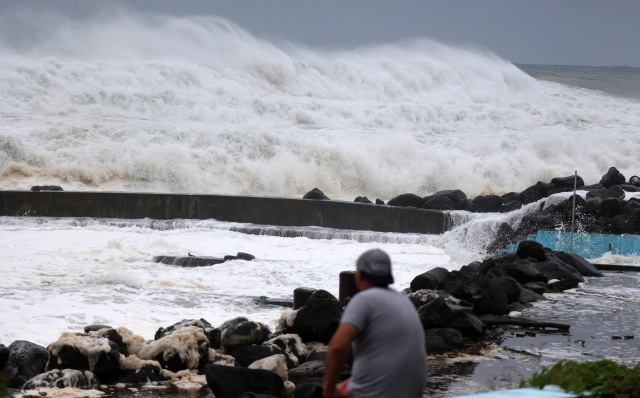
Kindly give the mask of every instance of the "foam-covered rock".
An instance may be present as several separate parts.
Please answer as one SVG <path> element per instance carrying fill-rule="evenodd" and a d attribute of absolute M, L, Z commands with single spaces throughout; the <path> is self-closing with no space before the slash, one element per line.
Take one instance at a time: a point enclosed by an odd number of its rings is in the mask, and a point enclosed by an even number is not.
<path fill-rule="evenodd" d="M 270 371 L 277 374 L 284 380 L 288 380 L 288 372 L 287 361 L 285 355 L 281 354 L 277 354 L 264 358 L 260 359 L 252 363 L 247 367 L 250 369 L 262 369 Z"/>
<path fill-rule="evenodd" d="M 196 369 L 208 360 L 209 343 L 203 329 L 197 326 L 186 326 L 175 330 L 170 334 L 152 342 L 140 351 L 137 356 L 142 359 L 158 361 L 163 368 L 168 369 L 174 372 L 187 369 Z"/>
<path fill-rule="evenodd" d="M 154 339 L 157 340 L 170 334 L 176 330 L 186 326 L 194 326 L 202 328 L 209 341 L 209 346 L 215 349 L 220 347 L 220 340 L 221 330 L 212 326 L 209 322 L 202 318 L 200 319 L 186 319 L 165 328 L 161 326 L 155 333 Z"/>
<path fill-rule="evenodd" d="M 39 388 L 79 388 L 88 389 L 98 387 L 100 383 L 96 376 L 91 372 L 86 370 L 66 369 L 54 369 L 44 373 L 40 374 L 27 381 L 22 387 L 23 390 L 29 390 Z"/>
<path fill-rule="evenodd" d="M 88 370 L 95 374 L 115 372 L 119 370 L 119 361 L 120 355 L 117 344 L 104 337 L 87 335 L 87 334 L 64 332 L 57 341 L 49 345 L 48 349 L 49 353 L 49 360 L 47 364 L 47 370 L 60 369 L 65 369 Z"/>
<path fill-rule="evenodd" d="M 263 330 L 259 323 L 247 320 L 236 323 L 224 328 L 220 336 L 220 345 L 226 352 L 242 345 L 257 344 L 261 343 L 264 339 Z"/>
<path fill-rule="evenodd" d="M 296 358 L 298 364 L 305 362 L 308 354 L 307 348 L 298 335 L 294 334 L 288 334 L 284 335 L 280 335 L 266 342 L 269 344 L 272 344 L 277 346 L 287 353 Z"/>
<path fill-rule="evenodd" d="M 236 359 L 241 366 L 247 367 L 253 362 L 275 355 L 283 355 L 285 358 L 287 366 L 290 369 L 297 366 L 297 358 L 287 353 L 277 346 L 273 344 L 261 344 L 259 345 L 246 345 L 240 346 L 232 350 L 229 354 Z"/>

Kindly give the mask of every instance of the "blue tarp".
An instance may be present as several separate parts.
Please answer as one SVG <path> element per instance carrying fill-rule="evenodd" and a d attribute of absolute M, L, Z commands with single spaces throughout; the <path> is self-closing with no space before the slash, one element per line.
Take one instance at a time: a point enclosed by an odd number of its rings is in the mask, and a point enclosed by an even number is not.
<path fill-rule="evenodd" d="M 618 235 L 587 233 L 573 233 L 573 252 L 587 259 L 599 258 L 608 252 L 616 255 L 629 256 L 640 256 L 640 235 Z M 555 251 L 570 252 L 571 235 L 569 232 L 551 231 L 538 231 L 535 236 L 529 236 L 527 240 L 533 240 Z M 509 252 L 515 252 L 517 246 L 506 249 Z"/>

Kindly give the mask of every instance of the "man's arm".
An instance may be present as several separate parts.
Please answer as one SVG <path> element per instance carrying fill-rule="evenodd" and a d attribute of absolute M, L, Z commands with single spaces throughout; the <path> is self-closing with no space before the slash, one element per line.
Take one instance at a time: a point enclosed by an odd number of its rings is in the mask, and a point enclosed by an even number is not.
<path fill-rule="evenodd" d="M 325 362 L 325 374 L 323 388 L 323 392 L 324 398 L 328 398 L 346 396 L 339 391 L 336 391 L 336 384 L 340 375 L 344 368 L 351 344 L 360 332 L 353 324 L 347 323 L 341 323 L 331 339 L 328 350 Z"/>

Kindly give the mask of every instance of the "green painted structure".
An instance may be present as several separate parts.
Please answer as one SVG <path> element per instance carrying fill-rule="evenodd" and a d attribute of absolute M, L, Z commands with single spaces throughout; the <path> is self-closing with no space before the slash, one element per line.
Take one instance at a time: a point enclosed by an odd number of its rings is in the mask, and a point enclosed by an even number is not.
<path fill-rule="evenodd" d="M 281 226 L 315 226 L 329 228 L 404 233 L 439 234 L 451 229 L 451 219 L 447 213 L 438 211 L 331 200 L 315 200 L 269 197 L 234 196 L 194 194 L 64 191 L 0 191 L 0 216 L 82 217 L 136 219 L 213 219 L 221 221 Z"/>

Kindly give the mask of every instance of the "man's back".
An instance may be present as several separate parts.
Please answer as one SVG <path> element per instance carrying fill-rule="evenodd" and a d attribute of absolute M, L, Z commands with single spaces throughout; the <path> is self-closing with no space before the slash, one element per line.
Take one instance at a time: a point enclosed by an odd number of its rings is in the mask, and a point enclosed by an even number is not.
<path fill-rule="evenodd" d="M 365 397 L 378 397 L 411 398 L 420 397 L 426 383 L 427 371 L 426 354 L 423 329 L 415 308 L 405 296 L 389 288 L 375 287 L 356 294 L 346 308 L 341 323 L 351 323 L 361 332 L 356 340 L 356 350 L 349 390 L 356 398 Z"/>

